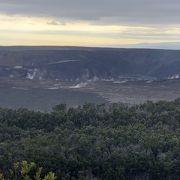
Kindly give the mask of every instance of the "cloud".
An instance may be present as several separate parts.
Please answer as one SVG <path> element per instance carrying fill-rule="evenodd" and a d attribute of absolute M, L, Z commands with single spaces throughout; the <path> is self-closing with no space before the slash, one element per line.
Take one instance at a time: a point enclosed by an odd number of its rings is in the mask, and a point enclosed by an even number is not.
<path fill-rule="evenodd" d="M 46 23 L 49 25 L 51 25 L 55 26 L 64 25 L 65 27 L 66 23 L 64 23 L 54 20 L 50 20 Z"/>
<path fill-rule="evenodd" d="M 150 43 L 169 42 L 178 42 L 180 38 L 180 26 L 163 27 L 159 28 L 160 27 L 137 26 L 113 25 L 91 24 L 87 22 L 69 22 L 65 23 L 60 21 L 57 21 L 52 18 L 19 16 L 9 16 L 0 14 L 0 45 L 6 44 L 11 45 L 18 44 L 25 45 L 29 44 L 40 45 L 40 44 L 47 45 L 68 45 L 101 46 L 118 46 L 124 44 Z"/>
<path fill-rule="evenodd" d="M 179 20 L 180 14 L 180 0 L 0 0 L 0 12 L 8 14 L 18 14 L 28 16 L 44 16 L 51 17 L 59 19 L 65 19 L 75 21 L 90 21 L 94 23 L 117 24 L 149 24 L 153 25 L 162 24 L 180 24 Z"/>
<path fill-rule="evenodd" d="M 131 44 L 140 44 L 140 46 L 146 47 L 155 46 L 154 43 L 161 43 L 156 46 L 163 46 L 165 42 L 167 47 L 175 47 L 173 44 L 179 42 L 180 36 L 180 23 L 179 19 L 180 15 L 180 0 L 0 0 L 0 43 L 10 45 L 14 44 L 45 45 L 73 45 L 96 46 L 115 46 Z M 166 42 L 171 42 L 170 44 Z"/>

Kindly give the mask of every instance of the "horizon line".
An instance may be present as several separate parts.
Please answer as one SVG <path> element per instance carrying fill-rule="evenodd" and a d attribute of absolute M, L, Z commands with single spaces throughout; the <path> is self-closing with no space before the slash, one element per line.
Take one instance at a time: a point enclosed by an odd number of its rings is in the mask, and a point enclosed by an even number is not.
<path fill-rule="evenodd" d="M 139 50 L 137 49 L 152 50 L 165 50 L 176 51 L 180 51 L 180 47 L 179 49 L 171 48 L 173 49 L 169 48 L 149 47 L 125 47 L 121 46 L 123 47 L 111 46 L 74 46 L 68 45 L 70 46 L 66 45 L 65 46 L 61 45 L 0 45 L 0 48 L 21 48 L 25 47 L 40 48 L 93 48 L 91 49 L 95 48 L 104 49 L 102 48 L 107 49 L 135 49 Z"/>

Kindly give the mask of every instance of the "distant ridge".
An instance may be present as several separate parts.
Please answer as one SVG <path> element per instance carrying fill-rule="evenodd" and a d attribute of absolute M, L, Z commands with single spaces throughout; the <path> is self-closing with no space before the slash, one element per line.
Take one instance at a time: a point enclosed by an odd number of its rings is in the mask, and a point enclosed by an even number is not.
<path fill-rule="evenodd" d="M 110 49 L 114 50 L 121 49 L 138 50 L 164 50 L 175 51 L 180 50 L 180 42 L 178 46 L 176 43 L 176 47 L 174 44 L 174 49 L 172 46 L 171 48 L 171 43 L 169 44 L 159 43 L 151 44 L 145 43 L 147 44 L 140 44 L 130 45 L 126 45 L 110 47 L 106 46 L 102 47 L 88 46 L 47 46 L 43 45 L 37 46 L 28 46 L 24 45 L 10 46 L 0 46 L 0 49 L 6 49 L 25 50 L 53 50 L 72 49 L 78 50 L 76 49 Z"/>
<path fill-rule="evenodd" d="M 170 77 L 177 77 L 180 73 L 180 50 L 171 50 L 149 49 L 108 48 L 92 47 L 58 46 L 0 46 L 0 73 L 1 77 L 7 77 L 24 79 L 28 76 L 38 79 L 56 79 L 70 81 L 86 81 L 95 77 L 101 79 L 110 79 L 114 78 L 116 80 L 123 77 L 134 77 L 140 79 L 167 79 Z M 17 66 L 21 67 L 23 68 L 14 68 Z"/>

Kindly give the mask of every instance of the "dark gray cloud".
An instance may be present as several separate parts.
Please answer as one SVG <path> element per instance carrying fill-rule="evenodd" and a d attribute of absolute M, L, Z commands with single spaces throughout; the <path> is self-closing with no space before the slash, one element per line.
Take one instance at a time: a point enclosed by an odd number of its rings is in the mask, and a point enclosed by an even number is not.
<path fill-rule="evenodd" d="M 64 19 L 75 20 L 89 20 L 100 23 L 118 23 L 129 24 L 133 23 L 144 24 L 180 24 L 180 0 L 0 0 L 0 13 L 13 14 L 27 15 L 36 16 L 47 16 Z"/>

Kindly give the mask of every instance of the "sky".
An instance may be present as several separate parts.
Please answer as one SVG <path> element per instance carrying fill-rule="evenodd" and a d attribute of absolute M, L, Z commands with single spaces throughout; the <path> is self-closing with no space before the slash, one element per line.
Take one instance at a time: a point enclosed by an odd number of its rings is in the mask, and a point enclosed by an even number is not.
<path fill-rule="evenodd" d="M 180 0 L 0 0 L 0 46 L 23 45 L 42 45 L 65 46 L 92 46 L 125 47 L 146 47 L 159 48 L 180 49 Z"/>

